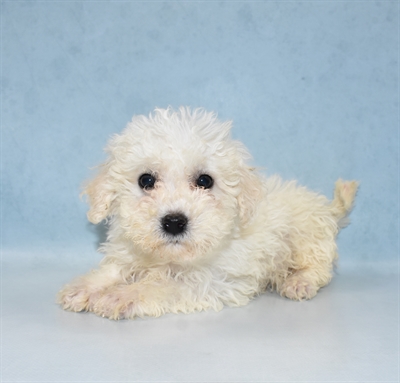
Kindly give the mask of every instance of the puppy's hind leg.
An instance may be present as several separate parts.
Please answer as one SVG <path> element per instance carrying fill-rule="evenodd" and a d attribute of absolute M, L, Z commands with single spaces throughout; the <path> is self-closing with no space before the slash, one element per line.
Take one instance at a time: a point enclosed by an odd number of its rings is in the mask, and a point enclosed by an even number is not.
<path fill-rule="evenodd" d="M 333 267 L 337 257 L 337 246 L 335 241 L 335 237 L 338 231 L 336 222 L 331 219 L 322 220 L 319 216 L 319 225 L 313 224 L 314 228 L 302 233 L 293 241 L 293 252 L 292 257 L 286 278 L 278 289 L 281 295 L 294 300 L 312 299 L 317 293 L 320 288 L 328 284 L 332 280 Z"/>
<path fill-rule="evenodd" d="M 293 220 L 296 229 L 292 234 L 292 243 L 293 253 L 288 275 L 279 288 L 280 294 L 294 300 L 312 299 L 320 288 L 328 284 L 332 277 L 333 265 L 337 257 L 336 235 L 342 227 L 346 226 L 348 222 L 347 218 L 352 208 L 358 186 L 358 182 L 338 180 L 335 187 L 334 198 L 330 204 L 314 204 L 308 211 L 313 211 L 312 215 L 306 211 L 295 216 Z"/>
<path fill-rule="evenodd" d="M 317 293 L 320 288 L 328 284 L 332 277 L 331 268 L 315 267 L 310 266 L 306 268 L 297 270 L 287 277 L 282 286 L 279 290 L 281 295 L 293 300 L 307 300 L 313 298 Z"/>

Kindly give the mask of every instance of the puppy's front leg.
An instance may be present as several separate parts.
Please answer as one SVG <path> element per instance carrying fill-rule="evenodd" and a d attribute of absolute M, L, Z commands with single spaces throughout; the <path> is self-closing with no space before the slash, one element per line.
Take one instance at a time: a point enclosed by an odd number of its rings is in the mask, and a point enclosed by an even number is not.
<path fill-rule="evenodd" d="M 97 315 L 116 320 L 119 319 L 131 319 L 135 317 L 141 317 L 150 316 L 157 317 L 167 313 L 187 313 L 204 310 L 211 308 L 218 310 L 222 309 L 223 303 L 217 299 L 209 292 L 203 295 L 198 290 L 199 286 L 193 287 L 187 285 L 181 281 L 177 281 L 172 279 L 166 280 L 146 280 L 137 282 L 130 284 L 122 284 L 111 286 L 101 297 L 96 303 L 93 310 Z"/>
<path fill-rule="evenodd" d="M 107 288 L 117 283 L 122 283 L 122 278 L 120 272 L 120 266 L 113 264 L 106 264 L 97 269 L 92 271 L 87 274 L 77 278 L 70 283 L 64 286 L 57 296 L 57 303 L 61 305 L 63 309 L 76 312 L 83 311 L 92 311 L 94 305 Z"/>

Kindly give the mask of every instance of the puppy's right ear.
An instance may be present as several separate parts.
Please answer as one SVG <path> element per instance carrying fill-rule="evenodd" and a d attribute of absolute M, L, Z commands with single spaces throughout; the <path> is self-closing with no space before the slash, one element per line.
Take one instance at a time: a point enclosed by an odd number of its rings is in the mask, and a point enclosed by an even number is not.
<path fill-rule="evenodd" d="M 111 211 L 111 207 L 116 195 L 115 188 L 113 185 L 109 172 L 109 164 L 106 163 L 99 166 L 99 174 L 93 179 L 87 182 L 81 195 L 87 195 L 90 208 L 87 214 L 89 221 L 95 224 L 99 223 L 110 215 Z"/>

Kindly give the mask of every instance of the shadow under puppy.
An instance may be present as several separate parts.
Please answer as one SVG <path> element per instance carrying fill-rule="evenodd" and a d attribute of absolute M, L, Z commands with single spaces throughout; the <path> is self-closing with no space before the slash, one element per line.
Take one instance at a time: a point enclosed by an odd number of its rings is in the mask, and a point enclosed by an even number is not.
<path fill-rule="evenodd" d="M 114 319 L 161 315 L 167 313 L 187 313 L 209 309 L 220 310 L 225 306 L 243 306 L 268 287 L 276 289 L 281 295 L 295 300 L 310 299 L 331 280 L 333 264 L 337 256 L 336 236 L 340 228 L 346 225 L 346 218 L 351 209 L 357 188 L 357 182 L 337 181 L 333 201 L 299 186 L 294 182 L 282 182 L 279 177 L 264 178 L 244 162 L 250 157 L 242 143 L 230 139 L 231 122 L 219 122 L 215 115 L 200 109 L 179 108 L 179 111 L 156 109 L 153 115 L 134 117 L 122 134 L 113 136 L 107 148 L 108 158 L 100 167 L 98 175 L 86 185 L 84 192 L 88 195 L 90 204 L 89 219 L 95 225 L 107 218 L 109 225 L 107 240 L 100 249 L 105 255 L 100 267 L 66 285 L 58 295 L 58 302 L 64 309 L 74 311 L 91 311 L 98 315 Z"/>

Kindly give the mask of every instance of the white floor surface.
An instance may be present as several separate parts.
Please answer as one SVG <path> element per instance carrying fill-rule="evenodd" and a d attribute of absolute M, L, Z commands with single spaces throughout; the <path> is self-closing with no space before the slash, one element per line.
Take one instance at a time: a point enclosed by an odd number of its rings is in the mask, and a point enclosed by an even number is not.
<path fill-rule="evenodd" d="M 3 268 L 2 289 L 2 382 L 217 382 L 399 382 L 399 289 L 397 267 L 349 266 L 341 265 L 332 283 L 320 291 L 316 298 L 307 302 L 293 302 L 274 293 L 266 293 L 242 308 L 227 308 L 219 312 L 205 312 L 188 315 L 168 315 L 155 319 L 124 321 L 112 321 L 86 313 L 72 313 L 63 311 L 53 302 L 58 289 L 73 277 L 84 271 L 81 267 L 63 269 L 43 266 L 29 269 Z"/>

